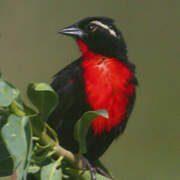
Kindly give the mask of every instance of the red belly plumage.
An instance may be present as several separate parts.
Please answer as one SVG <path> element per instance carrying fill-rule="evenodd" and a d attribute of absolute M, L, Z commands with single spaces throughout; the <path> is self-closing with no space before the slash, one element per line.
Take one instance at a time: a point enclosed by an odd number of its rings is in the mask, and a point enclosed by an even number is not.
<path fill-rule="evenodd" d="M 105 109 L 108 111 L 109 117 L 108 119 L 99 116 L 93 120 L 92 125 L 93 130 L 95 135 L 100 134 L 105 131 L 110 131 L 114 127 L 122 122 L 122 121 L 126 115 L 128 102 L 128 96 L 133 95 L 135 90 L 133 85 L 131 81 L 133 75 L 131 71 L 128 66 L 124 64 L 116 58 L 111 58 L 98 54 L 93 53 L 93 52 L 88 50 L 85 46 L 82 41 L 78 41 L 79 47 L 83 54 L 83 60 L 82 65 L 84 72 L 84 78 L 85 88 L 87 100 L 91 107 L 95 110 Z"/>

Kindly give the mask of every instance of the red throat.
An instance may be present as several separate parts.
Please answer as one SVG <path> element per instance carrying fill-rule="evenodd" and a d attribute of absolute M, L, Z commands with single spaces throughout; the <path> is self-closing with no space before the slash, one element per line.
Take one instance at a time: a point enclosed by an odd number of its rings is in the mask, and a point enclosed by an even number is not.
<path fill-rule="evenodd" d="M 109 115 L 108 119 L 99 116 L 93 120 L 92 125 L 92 129 L 94 130 L 94 134 L 97 135 L 102 133 L 105 131 L 110 131 L 114 127 L 115 127 L 121 123 L 125 117 L 127 112 L 127 107 L 129 102 L 128 97 L 133 95 L 135 90 L 134 86 L 131 82 L 133 75 L 131 71 L 128 66 L 124 64 L 116 58 L 110 58 L 106 56 L 100 55 L 102 54 L 97 54 L 89 50 L 88 46 L 81 40 L 77 40 L 78 45 L 82 53 L 83 59 L 82 65 L 84 72 L 83 76 L 84 76 L 85 89 L 86 93 L 87 102 L 89 103 L 93 110 L 107 109 Z"/>
<path fill-rule="evenodd" d="M 88 47 L 82 40 L 78 39 L 77 42 L 79 48 L 83 55 L 85 55 L 87 53 L 91 52 Z"/>

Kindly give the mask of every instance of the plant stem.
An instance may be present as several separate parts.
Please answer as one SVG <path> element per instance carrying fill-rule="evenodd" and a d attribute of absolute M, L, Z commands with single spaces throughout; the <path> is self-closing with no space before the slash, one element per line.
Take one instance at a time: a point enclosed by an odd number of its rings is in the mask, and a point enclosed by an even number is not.
<path fill-rule="evenodd" d="M 26 115 L 25 113 L 21 108 L 19 104 L 15 101 L 13 102 L 12 103 L 10 107 L 12 112 L 17 115 L 17 116 L 22 117 Z"/>
<path fill-rule="evenodd" d="M 65 159 L 71 163 L 74 168 L 78 169 L 82 169 L 83 167 L 83 162 L 80 156 L 78 155 L 76 155 L 62 147 L 54 140 L 45 132 L 40 133 L 37 129 L 33 128 L 33 131 L 34 135 L 40 138 L 39 140 L 40 144 L 45 146 L 48 145 L 52 146 L 53 149 L 56 155 L 60 157 L 62 156 Z"/>

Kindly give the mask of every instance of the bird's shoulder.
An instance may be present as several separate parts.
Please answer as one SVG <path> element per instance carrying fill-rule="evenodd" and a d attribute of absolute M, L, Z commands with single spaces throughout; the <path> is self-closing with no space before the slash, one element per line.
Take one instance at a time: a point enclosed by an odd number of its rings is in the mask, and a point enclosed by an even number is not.
<path fill-rule="evenodd" d="M 61 70 L 55 75 L 53 80 L 51 84 L 52 88 L 55 90 L 59 97 L 59 102 L 57 106 L 49 118 L 48 122 L 54 129 L 58 130 L 62 128 L 64 129 L 68 128 L 72 128 L 74 124 L 82 115 L 87 109 L 87 106 L 85 100 L 85 93 L 84 89 L 83 76 L 82 74 L 83 72 L 81 64 L 82 62 L 82 58 L 79 58 L 68 65 L 63 69 Z"/>
<path fill-rule="evenodd" d="M 51 84 L 52 88 L 58 93 L 58 91 L 60 91 L 65 88 L 67 87 L 65 86 L 73 86 L 75 83 L 76 80 L 76 85 L 80 80 L 81 82 L 82 76 L 82 68 L 81 64 L 82 62 L 82 58 L 80 58 L 76 60 L 71 63 L 54 75 L 53 80 Z"/>

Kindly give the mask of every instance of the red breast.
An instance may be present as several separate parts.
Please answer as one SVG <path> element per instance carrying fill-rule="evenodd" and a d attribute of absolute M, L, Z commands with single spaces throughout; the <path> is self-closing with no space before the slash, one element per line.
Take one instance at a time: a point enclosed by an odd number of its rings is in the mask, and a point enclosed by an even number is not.
<path fill-rule="evenodd" d="M 108 111 L 109 117 L 108 119 L 99 116 L 93 120 L 92 125 L 93 130 L 95 135 L 100 134 L 104 131 L 110 131 L 114 127 L 122 122 L 122 121 L 126 115 L 128 102 L 128 97 L 134 94 L 135 90 L 134 86 L 131 82 L 133 75 L 131 71 L 128 66 L 124 64 L 119 60 L 115 58 L 111 58 L 98 54 L 94 53 L 87 48 L 86 44 L 82 42 L 84 41 L 78 40 L 78 44 L 83 56 L 82 66 L 84 71 L 83 75 L 84 77 L 85 88 L 87 101 L 94 110 L 106 109 Z"/>

